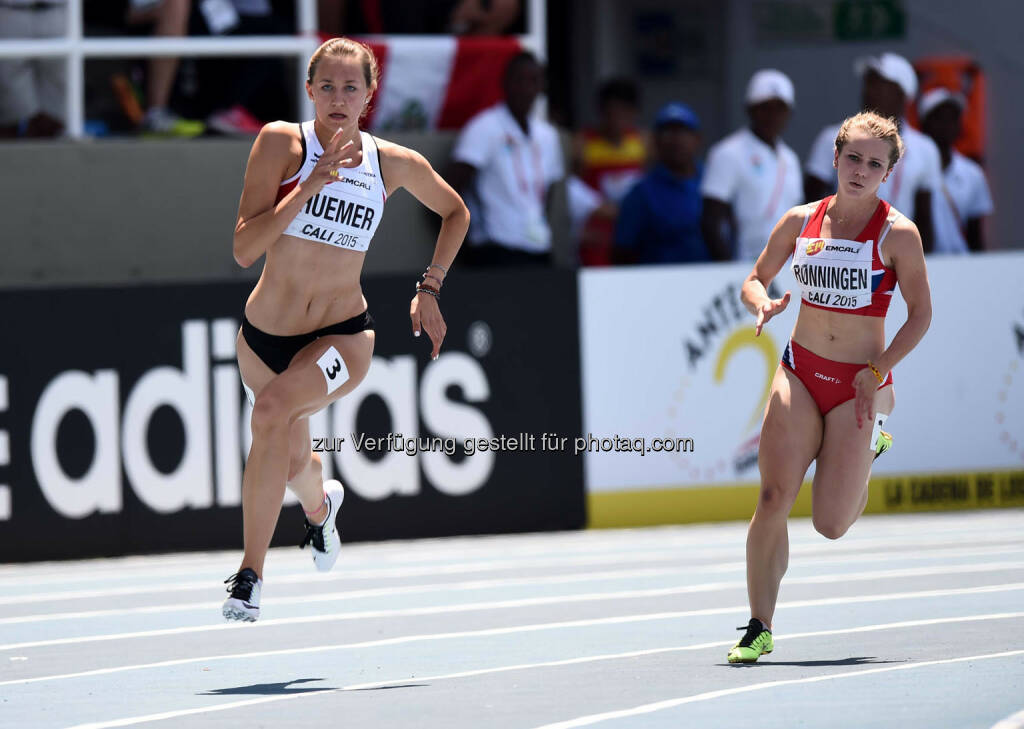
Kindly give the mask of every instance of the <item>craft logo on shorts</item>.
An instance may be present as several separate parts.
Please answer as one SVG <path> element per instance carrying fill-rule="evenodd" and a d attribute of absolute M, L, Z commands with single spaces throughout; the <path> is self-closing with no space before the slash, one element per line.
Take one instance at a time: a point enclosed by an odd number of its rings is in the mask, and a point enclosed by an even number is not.
<path fill-rule="evenodd" d="M 819 239 L 807 244 L 806 249 L 806 253 L 809 257 L 815 255 L 823 250 L 825 246 L 825 240 Z"/>

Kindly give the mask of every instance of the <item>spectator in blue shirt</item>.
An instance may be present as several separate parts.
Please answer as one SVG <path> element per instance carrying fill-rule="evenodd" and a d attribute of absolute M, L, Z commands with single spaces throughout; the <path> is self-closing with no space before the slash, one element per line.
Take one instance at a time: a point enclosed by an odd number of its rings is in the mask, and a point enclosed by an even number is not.
<path fill-rule="evenodd" d="M 615 242 L 612 253 L 614 263 L 685 263 L 710 261 L 712 257 L 703 239 L 700 223 L 702 210 L 700 188 L 702 168 L 697 158 L 701 142 L 698 116 L 686 104 L 671 102 L 659 111 L 654 122 L 653 144 L 657 164 L 634 185 L 622 202 L 615 232 Z"/>

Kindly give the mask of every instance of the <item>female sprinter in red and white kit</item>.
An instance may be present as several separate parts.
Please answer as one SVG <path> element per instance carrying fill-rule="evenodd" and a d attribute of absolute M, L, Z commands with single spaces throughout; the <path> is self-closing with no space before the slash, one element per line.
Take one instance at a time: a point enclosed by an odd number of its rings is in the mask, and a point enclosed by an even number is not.
<path fill-rule="evenodd" d="M 790 210 L 779 220 L 742 289 L 741 300 L 756 320 L 756 333 L 790 303 L 790 292 L 772 301 L 765 289 L 790 257 L 802 300 L 797 321 L 773 382 L 760 437 L 759 460 L 761 484 L 758 502 L 747 536 L 747 579 L 751 616 L 743 637 L 727 655 L 730 663 L 748 663 L 773 650 L 772 622 L 782 578 L 787 568 L 789 553 L 787 519 L 810 463 L 816 461 L 812 491 L 814 527 L 830 540 L 840 538 L 864 511 L 868 497 L 868 480 L 874 458 L 892 445 L 892 437 L 880 429 L 894 405 L 892 369 L 919 343 L 931 321 L 931 300 L 921 239 L 916 226 L 876 194 L 901 157 L 904 148 L 895 121 L 867 111 L 845 120 L 836 138 L 834 163 L 839 173 L 837 194 Z M 886 348 L 884 320 L 897 281 L 908 308 L 907 319 Z"/>
<path fill-rule="evenodd" d="M 418 152 L 375 138 L 358 127 L 379 82 L 375 56 L 365 45 L 339 37 L 320 45 L 309 61 L 306 90 L 315 107 L 315 119 L 299 124 L 276 122 L 264 126 L 253 146 L 245 174 L 233 244 L 235 260 L 246 268 L 265 255 L 264 271 L 247 301 L 236 348 L 240 373 L 252 403 L 252 445 L 243 475 L 244 552 L 238 571 L 228 579 L 230 595 L 221 609 L 227 620 L 255 621 L 258 617 L 264 562 L 281 508 L 286 484 L 298 497 L 307 516 L 305 545 L 311 543 L 314 562 L 318 570 L 330 570 L 341 548 L 336 523 L 344 492 L 338 481 L 323 482 L 320 457 L 312 452 L 308 417 L 351 392 L 367 374 L 374 345 L 374 324 L 359 284 L 366 251 L 379 224 L 387 196 L 402 187 L 443 218 L 436 246 L 410 307 L 414 336 L 425 330 L 432 343 L 432 358 L 437 357 L 447 329 L 438 306 L 442 284 L 466 234 L 470 216 L 463 201 Z"/>

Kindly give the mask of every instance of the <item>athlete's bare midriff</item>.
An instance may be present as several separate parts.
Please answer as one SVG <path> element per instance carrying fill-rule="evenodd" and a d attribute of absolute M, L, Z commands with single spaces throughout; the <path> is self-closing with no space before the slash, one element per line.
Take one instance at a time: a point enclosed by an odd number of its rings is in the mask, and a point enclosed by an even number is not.
<path fill-rule="evenodd" d="M 360 275 L 366 253 L 340 249 L 333 246 L 284 235 L 267 250 L 264 270 L 246 305 L 246 316 L 253 325 L 269 334 L 288 335 L 305 333 L 340 322 L 362 313 L 368 307 L 360 287 Z"/>
<path fill-rule="evenodd" d="M 801 304 L 793 335 L 795 341 L 819 356 L 833 361 L 860 363 L 876 358 L 885 348 L 884 317 L 855 315 L 819 309 Z"/>

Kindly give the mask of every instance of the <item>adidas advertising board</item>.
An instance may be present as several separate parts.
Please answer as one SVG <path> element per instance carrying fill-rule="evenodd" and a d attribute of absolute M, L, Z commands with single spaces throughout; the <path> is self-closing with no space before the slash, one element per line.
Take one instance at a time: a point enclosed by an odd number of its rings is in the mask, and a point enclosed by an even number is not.
<path fill-rule="evenodd" d="M 0 561 L 96 556 L 177 549 L 241 548 L 241 482 L 244 459 L 251 443 L 250 406 L 238 375 L 234 350 L 243 304 L 252 286 L 248 283 L 2 292 L 0 307 L 13 314 L 0 321 L 5 353 L 0 365 Z M 428 337 L 413 338 L 407 310 L 413 289 L 409 277 L 382 277 L 363 282 L 377 326 L 375 352 L 369 373 L 355 392 L 310 418 L 310 430 L 323 461 L 325 478 L 338 477 L 348 489 L 340 523 L 344 540 L 375 539 L 574 528 L 583 526 L 582 465 L 573 453 L 524 448 L 530 433 L 579 433 L 580 399 L 575 276 L 569 272 L 537 272 L 528 297 L 521 295 L 521 277 L 495 273 L 462 273 L 447 284 L 442 307 L 449 330 L 438 361 L 430 361 Z M 302 513 L 289 491 L 274 545 L 297 544 L 301 537 Z"/>

